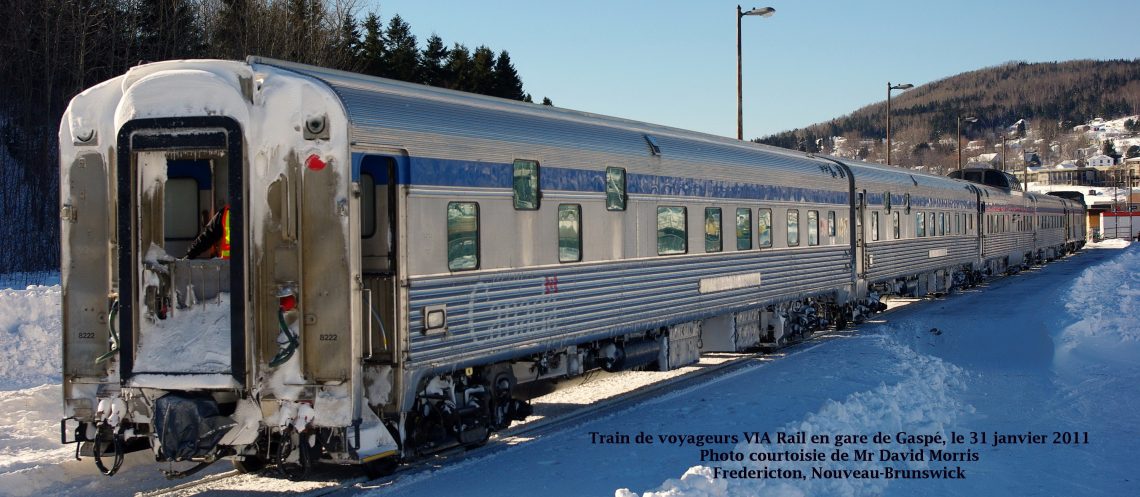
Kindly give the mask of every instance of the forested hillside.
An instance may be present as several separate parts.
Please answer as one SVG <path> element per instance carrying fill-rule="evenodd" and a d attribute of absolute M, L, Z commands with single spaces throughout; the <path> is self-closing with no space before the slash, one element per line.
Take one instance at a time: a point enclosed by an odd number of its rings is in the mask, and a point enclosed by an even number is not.
<path fill-rule="evenodd" d="M 1065 132 L 1096 117 L 1112 118 L 1140 113 L 1140 60 L 1082 61 L 1047 63 L 1014 62 L 956 75 L 902 92 L 895 91 L 891 100 L 892 163 L 905 166 L 928 165 L 936 169 L 956 160 L 955 140 L 959 117 L 977 117 L 977 123 L 966 123 L 962 129 L 963 141 L 978 139 L 1001 142 L 1001 133 L 1024 134 L 1024 128 L 1018 128 L 1018 120 L 1031 121 L 1046 143 Z M 862 143 L 856 153 L 866 160 L 880 160 L 886 155 L 882 142 L 886 133 L 886 102 L 882 101 L 833 120 L 763 138 L 756 141 L 789 148 L 829 152 L 831 137 L 843 137 L 847 143 Z"/>
<path fill-rule="evenodd" d="M 489 47 L 447 43 L 437 34 L 420 44 L 405 21 L 393 14 L 385 23 L 378 13 L 363 13 L 354 0 L 0 0 L 4 15 L 0 17 L 0 164 L 0 207 L 4 217 L 0 229 L 0 273 L 58 268 L 58 166 L 56 136 L 62 111 L 77 92 L 123 73 L 139 63 L 172 59 L 201 58 L 243 59 L 246 55 L 261 55 L 530 102 L 506 49 L 496 52 Z"/>

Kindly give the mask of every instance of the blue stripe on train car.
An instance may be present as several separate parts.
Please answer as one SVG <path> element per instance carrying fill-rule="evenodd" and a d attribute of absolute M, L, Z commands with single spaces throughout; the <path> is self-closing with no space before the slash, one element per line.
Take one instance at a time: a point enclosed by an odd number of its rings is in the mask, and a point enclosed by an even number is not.
<path fill-rule="evenodd" d="M 811 189 L 791 186 L 768 185 L 749 182 L 628 173 L 627 178 L 627 193 L 633 194 L 771 201 L 805 202 L 819 204 L 848 205 L 850 196 L 846 190 L 835 191 Z M 510 188 L 512 184 L 512 164 L 475 161 L 413 157 L 399 166 L 398 182 L 403 185 L 413 185 L 476 188 Z M 605 172 L 600 170 L 586 170 L 546 166 L 541 169 L 541 187 L 548 190 L 601 193 L 605 191 Z M 367 154 L 353 153 L 353 180 L 358 180 Z"/>

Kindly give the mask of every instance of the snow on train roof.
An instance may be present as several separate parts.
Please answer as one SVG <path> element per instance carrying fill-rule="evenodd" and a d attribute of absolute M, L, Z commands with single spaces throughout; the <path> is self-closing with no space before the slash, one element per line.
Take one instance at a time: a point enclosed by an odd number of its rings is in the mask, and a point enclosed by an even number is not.
<path fill-rule="evenodd" d="M 392 129 L 431 134 L 438 133 L 487 140 L 524 140 L 535 145 L 592 150 L 625 155 L 644 156 L 648 155 L 645 134 L 659 141 L 662 158 L 748 166 L 755 166 L 761 159 L 765 168 L 801 170 L 831 163 L 799 152 L 702 133 L 608 116 L 457 91 L 266 58 L 251 56 L 246 61 L 252 65 L 264 65 L 292 71 L 320 80 L 329 85 L 340 97 L 348 113 L 353 141 L 383 143 L 383 131 Z"/>

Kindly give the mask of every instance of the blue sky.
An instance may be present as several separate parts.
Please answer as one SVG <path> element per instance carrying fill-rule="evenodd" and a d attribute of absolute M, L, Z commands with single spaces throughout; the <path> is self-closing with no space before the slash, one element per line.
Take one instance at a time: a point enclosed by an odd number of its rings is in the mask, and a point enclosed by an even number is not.
<path fill-rule="evenodd" d="M 902 2 L 841 0 L 778 0 L 740 5 L 744 8 L 770 6 L 776 9 L 774 16 L 743 18 L 744 136 L 750 138 L 822 122 L 885 99 L 887 81 L 923 84 L 963 72 L 1012 61 L 1043 62 L 1082 59 L 1140 59 L 1140 1 L 966 0 Z M 732 137 L 736 135 L 736 2 L 681 0 L 593 0 L 554 2 L 543 0 L 448 1 L 410 0 L 365 0 L 364 9 L 377 9 L 385 24 L 396 13 L 408 21 L 422 46 L 427 37 L 437 32 L 449 46 L 457 41 L 473 48 L 479 45 L 509 52 L 527 91 L 539 102 L 545 95 L 558 106 Z"/>

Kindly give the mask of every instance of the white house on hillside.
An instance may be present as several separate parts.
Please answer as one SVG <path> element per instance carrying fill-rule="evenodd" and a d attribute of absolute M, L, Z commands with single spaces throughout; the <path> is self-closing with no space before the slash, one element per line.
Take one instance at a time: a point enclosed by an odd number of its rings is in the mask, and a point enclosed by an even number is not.
<path fill-rule="evenodd" d="M 1101 167 L 1112 166 L 1115 162 L 1113 158 L 1103 154 L 1099 154 L 1088 158 L 1087 161 L 1088 166 L 1093 167 Z"/>
<path fill-rule="evenodd" d="M 983 167 L 996 168 L 1000 167 L 1002 161 L 999 153 L 985 153 L 968 159 L 968 163 L 973 167 Z"/>

